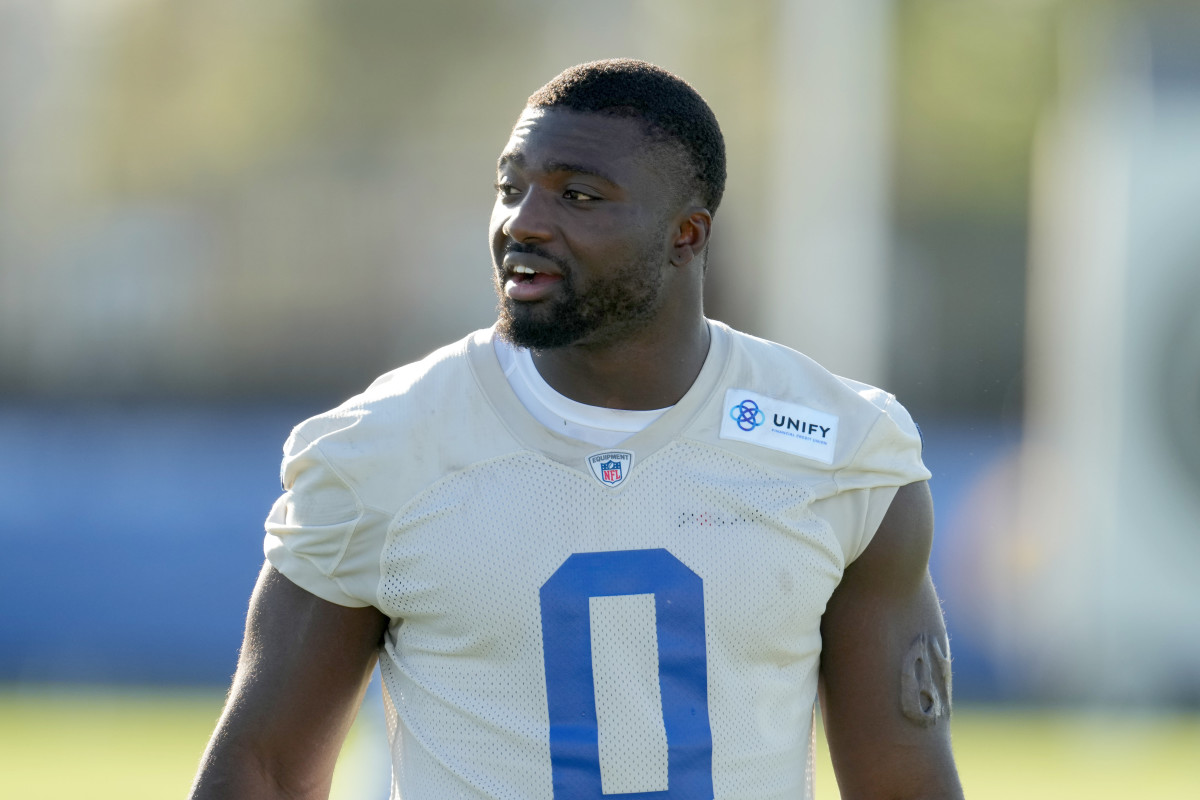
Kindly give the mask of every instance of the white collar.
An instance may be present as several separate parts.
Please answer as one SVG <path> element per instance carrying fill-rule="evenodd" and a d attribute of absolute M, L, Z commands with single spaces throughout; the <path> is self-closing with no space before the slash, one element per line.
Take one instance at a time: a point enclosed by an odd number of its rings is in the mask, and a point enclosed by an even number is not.
<path fill-rule="evenodd" d="M 554 390 L 539 373 L 527 348 L 518 348 L 497 336 L 493 340 L 496 355 L 511 388 L 531 415 L 544 425 L 567 436 L 603 447 L 615 446 L 633 434 L 642 431 L 665 413 L 669 408 L 649 410 L 626 410 L 593 406 L 577 402 Z"/>

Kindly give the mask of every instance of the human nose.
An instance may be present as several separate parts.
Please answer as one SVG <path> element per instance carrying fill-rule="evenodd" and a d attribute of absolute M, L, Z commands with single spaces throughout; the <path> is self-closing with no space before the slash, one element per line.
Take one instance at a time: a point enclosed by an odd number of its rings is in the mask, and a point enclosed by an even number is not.
<path fill-rule="evenodd" d="M 544 241 L 551 237 L 552 221 L 547 194 L 536 187 L 530 187 L 513 203 L 508 206 L 508 214 L 501 227 L 501 231 L 512 240 L 520 242 L 533 241 Z"/>

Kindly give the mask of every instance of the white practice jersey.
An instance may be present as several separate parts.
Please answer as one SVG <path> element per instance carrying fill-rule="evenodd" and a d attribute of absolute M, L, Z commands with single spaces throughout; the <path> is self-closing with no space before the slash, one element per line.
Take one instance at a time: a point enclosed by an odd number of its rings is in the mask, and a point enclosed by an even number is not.
<path fill-rule="evenodd" d="M 899 486 L 927 478 L 915 425 L 891 394 L 834 376 L 801 354 L 713 323 L 710 352 L 694 385 L 673 408 L 616 447 L 601 449 L 548 429 L 527 412 L 504 378 L 487 329 L 384 376 L 346 404 L 298 425 L 284 447 L 283 494 L 268 516 L 265 549 L 272 564 L 296 584 L 336 604 L 377 607 L 392 620 L 381 656 L 393 756 L 394 796 L 412 800 L 474 799 L 729 798 L 811 798 L 812 723 L 821 643 L 820 618 L 847 565 L 865 549 Z"/>

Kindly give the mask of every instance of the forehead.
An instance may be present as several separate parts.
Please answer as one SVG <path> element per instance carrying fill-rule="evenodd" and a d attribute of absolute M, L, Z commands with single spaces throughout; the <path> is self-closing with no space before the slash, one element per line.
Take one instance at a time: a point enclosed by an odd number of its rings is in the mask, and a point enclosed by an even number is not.
<path fill-rule="evenodd" d="M 643 157 L 651 144 L 639 120 L 556 108 L 526 108 L 518 119 L 499 159 L 500 165 L 513 164 L 521 168 L 550 171 L 565 166 L 576 166 L 603 176 L 629 178 L 638 173 L 654 169 L 651 160 Z"/>

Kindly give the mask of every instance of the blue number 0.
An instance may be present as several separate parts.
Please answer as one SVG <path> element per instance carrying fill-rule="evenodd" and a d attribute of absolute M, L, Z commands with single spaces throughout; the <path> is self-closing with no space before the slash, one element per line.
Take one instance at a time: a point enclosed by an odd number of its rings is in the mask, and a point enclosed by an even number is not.
<path fill-rule="evenodd" d="M 575 800 L 602 800 L 596 705 L 592 662 L 589 597 L 654 594 L 663 718 L 668 748 L 668 790 L 620 794 L 622 800 L 672 800 L 712 798 L 712 745 L 707 698 L 707 676 L 702 579 L 664 548 L 573 554 L 541 587 L 540 596 L 554 797 Z"/>

